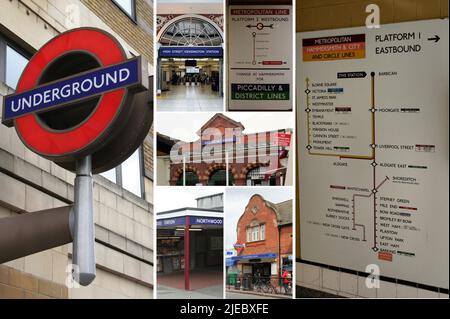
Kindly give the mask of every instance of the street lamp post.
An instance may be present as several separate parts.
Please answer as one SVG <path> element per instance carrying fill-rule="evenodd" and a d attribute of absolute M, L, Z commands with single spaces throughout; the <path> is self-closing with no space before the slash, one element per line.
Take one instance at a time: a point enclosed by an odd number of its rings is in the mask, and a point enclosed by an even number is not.
<path fill-rule="evenodd" d="M 282 268 L 281 261 L 281 226 L 282 225 L 278 224 L 278 263 L 279 267 L 278 268 L 279 285 L 281 288 L 281 266 Z"/>

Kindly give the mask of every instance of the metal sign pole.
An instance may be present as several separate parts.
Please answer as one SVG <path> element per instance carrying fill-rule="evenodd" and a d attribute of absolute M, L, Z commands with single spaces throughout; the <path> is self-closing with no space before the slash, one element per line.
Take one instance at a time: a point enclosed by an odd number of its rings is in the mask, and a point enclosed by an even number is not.
<path fill-rule="evenodd" d="M 186 158 L 184 154 L 183 155 L 183 186 L 186 186 Z"/>
<path fill-rule="evenodd" d="M 225 153 L 226 170 L 226 186 L 230 186 L 229 183 L 229 155 L 227 150 Z"/>
<path fill-rule="evenodd" d="M 75 221 L 74 233 L 73 250 L 74 278 L 81 286 L 87 286 L 95 279 L 96 273 L 94 246 L 95 242 L 94 229 L 93 206 L 93 191 L 92 168 L 91 155 L 76 161 L 76 170 L 74 203 Z"/>
<path fill-rule="evenodd" d="M 190 290 L 190 216 L 186 216 L 185 219 L 184 243 L 184 272 L 185 286 L 185 290 Z"/>

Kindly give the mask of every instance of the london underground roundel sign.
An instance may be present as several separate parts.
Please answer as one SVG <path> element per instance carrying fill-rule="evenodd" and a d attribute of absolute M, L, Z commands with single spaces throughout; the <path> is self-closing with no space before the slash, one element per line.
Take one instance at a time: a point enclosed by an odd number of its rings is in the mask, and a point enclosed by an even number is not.
<path fill-rule="evenodd" d="M 26 146 L 36 153 L 53 161 L 64 168 L 75 171 L 75 160 L 91 155 L 93 173 L 99 173 L 115 167 L 131 155 L 142 142 L 149 130 L 153 119 L 153 111 L 150 104 L 149 79 L 146 71 L 146 64 L 141 57 L 130 58 L 127 52 L 112 35 L 102 30 L 93 28 L 79 28 L 62 33 L 45 44 L 31 59 L 21 75 L 15 93 L 4 98 L 4 104 L 2 122 L 9 127 L 14 125 L 19 136 Z"/>

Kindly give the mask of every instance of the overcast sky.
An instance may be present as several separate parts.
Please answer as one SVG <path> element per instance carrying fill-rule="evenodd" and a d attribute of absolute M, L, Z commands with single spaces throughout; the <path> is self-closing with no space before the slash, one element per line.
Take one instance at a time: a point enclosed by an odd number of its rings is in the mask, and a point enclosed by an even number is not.
<path fill-rule="evenodd" d="M 196 207 L 196 198 L 225 192 L 223 187 L 201 187 L 197 186 L 191 187 L 157 187 L 155 195 L 155 210 L 157 213 L 170 210 L 187 207 Z"/>
<path fill-rule="evenodd" d="M 196 133 L 207 121 L 215 115 L 215 113 L 208 113 L 188 112 L 182 113 L 158 112 L 157 117 L 157 132 L 187 142 L 192 142 L 198 140 L 198 136 Z M 258 113 L 252 112 L 235 112 L 231 114 L 226 112 L 226 116 L 243 124 L 245 128 L 244 133 L 254 133 L 288 128 L 293 129 L 293 118 L 291 112 L 262 112 Z"/>
<path fill-rule="evenodd" d="M 252 195 L 257 194 L 262 196 L 267 200 L 276 203 L 282 202 L 293 198 L 292 189 L 291 187 L 257 187 L 253 188 L 243 187 L 234 187 L 227 189 L 225 197 L 226 198 L 225 211 L 225 248 L 227 249 L 232 248 L 237 239 L 236 230 L 237 222 L 240 216 L 242 215 L 249 200 Z"/>

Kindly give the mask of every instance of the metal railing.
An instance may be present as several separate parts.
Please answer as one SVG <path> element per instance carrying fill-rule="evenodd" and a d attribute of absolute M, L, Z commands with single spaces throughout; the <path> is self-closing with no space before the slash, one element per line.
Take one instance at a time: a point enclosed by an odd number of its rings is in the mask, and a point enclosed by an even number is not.
<path fill-rule="evenodd" d="M 228 290 L 233 291 L 248 291 L 266 294 L 275 294 L 292 295 L 292 278 L 283 278 L 280 276 L 260 276 L 242 275 L 228 274 L 226 280 L 226 286 Z"/>

